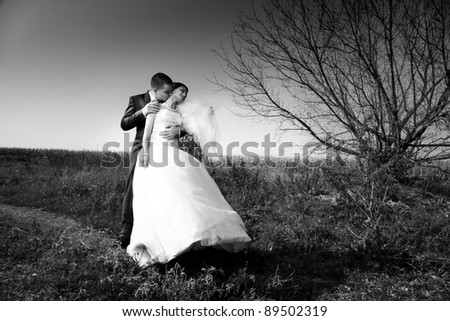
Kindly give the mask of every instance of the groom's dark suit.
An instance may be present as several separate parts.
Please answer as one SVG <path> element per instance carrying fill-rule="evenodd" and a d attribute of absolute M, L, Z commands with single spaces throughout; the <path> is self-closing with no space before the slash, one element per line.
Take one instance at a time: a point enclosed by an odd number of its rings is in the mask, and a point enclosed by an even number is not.
<path fill-rule="evenodd" d="M 136 128 L 136 134 L 135 139 L 132 146 L 131 155 L 130 153 L 131 158 L 130 161 L 135 163 L 137 156 L 139 152 L 142 147 L 142 142 L 145 125 L 146 118 L 142 112 L 142 108 L 148 103 L 150 102 L 150 95 L 148 91 L 147 93 L 133 96 L 130 97 L 128 106 L 123 117 L 121 121 L 121 128 L 126 131 Z M 130 172 L 132 167 L 130 163 Z"/>
<path fill-rule="evenodd" d="M 120 236 L 120 240 L 122 247 L 126 247 L 129 243 L 133 222 L 132 199 L 133 196 L 132 189 L 133 177 L 139 151 L 141 150 L 146 118 L 142 112 L 142 108 L 148 103 L 150 102 L 150 96 L 148 91 L 147 93 L 133 96 L 130 97 L 128 106 L 121 121 L 121 128 L 126 131 L 136 128 L 136 134 L 130 154 L 129 174 L 127 179 L 125 195 L 123 200 L 122 209 L 122 228 Z M 155 109 L 153 112 L 157 112 Z"/>

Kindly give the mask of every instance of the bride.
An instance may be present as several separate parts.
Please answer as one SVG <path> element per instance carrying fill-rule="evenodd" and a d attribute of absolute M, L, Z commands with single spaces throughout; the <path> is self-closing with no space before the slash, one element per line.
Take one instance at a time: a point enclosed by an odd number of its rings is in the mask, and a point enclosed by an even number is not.
<path fill-rule="evenodd" d="M 149 114 L 146 119 L 142 149 L 139 156 L 140 162 L 135 169 L 133 185 L 133 203 L 134 221 L 130 244 L 126 250 L 141 267 L 156 263 L 165 263 L 189 250 L 210 246 L 223 249 L 229 252 L 237 252 L 245 248 L 251 240 L 247 234 L 242 218 L 230 207 L 203 164 L 191 155 L 179 149 L 177 139 L 167 140 L 158 135 L 168 126 L 175 125 L 183 126 L 183 116 L 177 107 L 186 99 L 188 88 L 183 84 L 174 82 L 172 94 L 157 114 Z"/>

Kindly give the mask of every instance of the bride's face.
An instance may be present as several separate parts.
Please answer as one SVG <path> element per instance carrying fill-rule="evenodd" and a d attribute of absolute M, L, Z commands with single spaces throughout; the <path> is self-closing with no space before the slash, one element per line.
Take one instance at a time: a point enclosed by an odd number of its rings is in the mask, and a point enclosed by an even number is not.
<path fill-rule="evenodd" d="M 182 86 L 177 88 L 172 92 L 172 96 L 176 97 L 180 102 L 182 102 L 186 99 L 187 95 L 187 89 L 184 87 Z"/>

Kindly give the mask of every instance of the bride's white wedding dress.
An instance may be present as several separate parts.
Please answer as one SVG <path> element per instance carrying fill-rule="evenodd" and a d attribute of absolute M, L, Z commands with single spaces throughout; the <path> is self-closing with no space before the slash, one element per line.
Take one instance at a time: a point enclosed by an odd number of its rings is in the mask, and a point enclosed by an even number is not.
<path fill-rule="evenodd" d="M 216 184 L 207 171 L 204 165 L 191 155 L 177 148 L 177 141 L 163 139 L 159 133 L 174 124 L 181 125 L 182 121 L 182 116 L 179 112 L 162 107 L 155 117 L 151 138 L 150 154 L 150 163 L 148 167 L 141 167 L 137 162 L 135 170 L 133 184 L 133 214 L 134 220 L 130 243 L 127 249 L 128 254 L 136 260 L 140 266 L 144 266 L 155 263 L 165 263 L 190 249 L 195 249 L 207 246 L 219 247 L 230 252 L 237 252 L 245 248 L 250 240 L 242 220 L 238 214 L 233 210 L 224 198 Z"/>

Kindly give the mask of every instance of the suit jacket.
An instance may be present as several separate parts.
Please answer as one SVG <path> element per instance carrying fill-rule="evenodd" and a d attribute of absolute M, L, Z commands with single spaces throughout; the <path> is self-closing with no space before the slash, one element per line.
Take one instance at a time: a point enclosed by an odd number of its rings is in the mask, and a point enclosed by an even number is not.
<path fill-rule="evenodd" d="M 150 96 L 148 92 L 133 96 L 130 97 L 128 106 L 125 111 L 125 113 L 121 121 L 121 128 L 126 131 L 136 128 L 136 135 L 132 147 L 131 153 L 130 155 L 132 163 L 136 161 L 138 153 L 142 147 L 142 143 L 145 125 L 146 119 L 141 110 L 146 104 L 150 102 Z"/>

